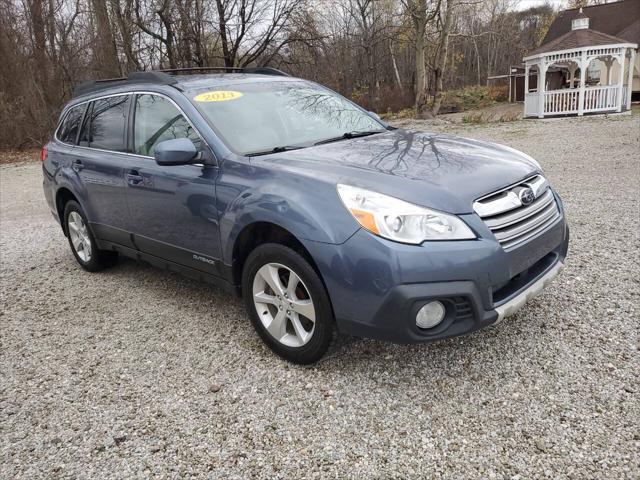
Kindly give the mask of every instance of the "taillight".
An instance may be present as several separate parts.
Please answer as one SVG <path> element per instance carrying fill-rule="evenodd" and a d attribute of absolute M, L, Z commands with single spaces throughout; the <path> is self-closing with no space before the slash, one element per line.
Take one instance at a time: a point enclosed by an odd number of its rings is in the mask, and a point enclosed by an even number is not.
<path fill-rule="evenodd" d="M 47 150 L 46 146 L 43 146 L 41 150 L 40 157 L 41 162 L 43 162 L 46 160 L 47 156 Z"/>

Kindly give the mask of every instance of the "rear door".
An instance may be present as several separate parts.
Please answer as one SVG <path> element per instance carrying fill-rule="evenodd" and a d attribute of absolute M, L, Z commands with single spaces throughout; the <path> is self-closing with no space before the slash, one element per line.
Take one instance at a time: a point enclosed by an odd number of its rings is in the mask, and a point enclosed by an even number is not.
<path fill-rule="evenodd" d="M 220 257 L 219 231 L 215 197 L 215 184 L 218 173 L 217 167 L 200 165 L 160 166 L 153 160 L 155 146 L 161 141 L 178 138 L 189 138 L 203 154 L 208 147 L 190 122 L 174 102 L 165 96 L 148 93 L 135 95 L 131 147 L 135 155 L 131 157 L 131 164 L 125 169 L 125 175 L 128 179 L 127 190 L 127 199 L 132 220 L 132 229 L 136 244 L 141 251 L 211 274 L 218 274 L 217 262 Z"/>
<path fill-rule="evenodd" d="M 93 231 L 98 238 L 131 247 L 133 246 L 128 232 L 130 225 L 130 217 L 126 200 L 126 184 L 124 172 L 129 163 L 130 157 L 127 153 L 127 126 L 131 95 L 117 95 L 91 101 L 86 112 L 78 144 L 73 150 L 72 168 L 80 178 L 81 182 L 85 189 L 85 210 Z"/>
<path fill-rule="evenodd" d="M 66 166 L 68 159 L 72 159 L 79 132 L 86 108 L 88 104 L 81 104 L 72 107 L 67 110 L 54 135 L 54 141 L 47 143 L 47 153 L 46 158 L 43 164 L 44 186 L 44 192 L 48 203 L 53 213 L 57 216 L 55 196 L 56 192 L 55 175 L 59 168 Z M 59 218 L 61 224 L 63 219 Z"/>

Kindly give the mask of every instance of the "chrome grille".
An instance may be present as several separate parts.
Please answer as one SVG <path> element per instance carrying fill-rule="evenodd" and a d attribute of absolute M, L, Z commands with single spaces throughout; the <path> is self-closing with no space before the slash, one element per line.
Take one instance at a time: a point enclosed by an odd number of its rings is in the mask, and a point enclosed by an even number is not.
<path fill-rule="evenodd" d="M 524 243 L 554 224 L 560 219 L 561 215 L 554 196 L 545 178 L 540 175 L 536 175 L 518 184 L 492 194 L 474 202 L 474 209 L 490 229 L 505 250 L 510 250 Z M 524 205 L 520 198 L 522 191 L 530 187 L 536 199 L 528 205 Z"/>

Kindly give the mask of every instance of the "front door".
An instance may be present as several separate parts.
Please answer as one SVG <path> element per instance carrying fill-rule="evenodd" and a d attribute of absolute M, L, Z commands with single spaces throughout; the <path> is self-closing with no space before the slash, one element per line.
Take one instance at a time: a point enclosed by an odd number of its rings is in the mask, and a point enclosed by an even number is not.
<path fill-rule="evenodd" d="M 165 140 L 179 138 L 190 138 L 199 150 L 208 148 L 191 124 L 173 102 L 161 95 L 141 94 L 136 96 L 133 129 L 133 150 L 136 155 L 130 157 L 130 164 L 124 173 L 127 183 L 127 200 L 132 220 L 132 230 L 137 247 L 142 251 L 207 273 L 218 274 L 217 264 L 220 254 L 218 219 L 215 204 L 215 184 L 218 172 L 217 167 L 200 165 L 160 166 L 153 159 L 155 144 Z"/>

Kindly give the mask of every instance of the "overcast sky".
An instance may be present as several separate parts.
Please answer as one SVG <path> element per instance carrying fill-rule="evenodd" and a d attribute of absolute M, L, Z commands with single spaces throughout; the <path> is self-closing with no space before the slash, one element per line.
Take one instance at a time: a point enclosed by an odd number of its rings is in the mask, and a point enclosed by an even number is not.
<path fill-rule="evenodd" d="M 551 4 L 554 8 L 559 9 L 563 9 L 567 8 L 567 4 L 568 4 L 567 0 L 517 0 L 517 4 L 516 9 L 523 10 L 530 7 L 534 6 L 538 6 L 547 3 Z"/>

